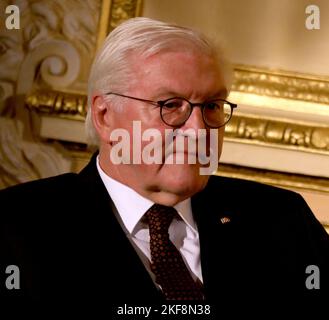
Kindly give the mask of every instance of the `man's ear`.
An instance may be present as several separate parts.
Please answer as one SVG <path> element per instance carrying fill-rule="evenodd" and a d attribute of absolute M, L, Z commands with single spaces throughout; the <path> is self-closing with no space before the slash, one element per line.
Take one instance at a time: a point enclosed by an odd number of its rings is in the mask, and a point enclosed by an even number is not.
<path fill-rule="evenodd" d="M 111 125 L 111 108 L 110 103 L 105 100 L 103 96 L 94 96 L 92 100 L 92 104 L 91 108 L 92 114 L 92 120 L 95 128 L 99 136 L 100 140 L 108 143 L 109 141 L 110 134 L 113 129 Z"/>

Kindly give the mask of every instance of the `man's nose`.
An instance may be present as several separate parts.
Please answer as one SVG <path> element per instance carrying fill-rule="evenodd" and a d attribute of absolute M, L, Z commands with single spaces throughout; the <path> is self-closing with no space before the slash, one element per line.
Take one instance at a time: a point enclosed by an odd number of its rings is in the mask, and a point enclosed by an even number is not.
<path fill-rule="evenodd" d="M 190 116 L 184 125 L 185 128 L 202 129 L 206 128 L 206 126 L 204 122 L 202 114 L 202 110 L 200 106 L 195 106 L 192 110 L 192 112 Z"/>

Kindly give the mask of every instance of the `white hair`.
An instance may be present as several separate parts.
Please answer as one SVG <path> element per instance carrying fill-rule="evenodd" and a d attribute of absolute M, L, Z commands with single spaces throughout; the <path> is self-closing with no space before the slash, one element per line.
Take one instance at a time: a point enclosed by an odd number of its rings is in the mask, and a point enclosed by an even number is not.
<path fill-rule="evenodd" d="M 100 95 L 112 91 L 122 92 L 123 90 L 127 89 L 132 78 L 130 61 L 131 59 L 131 54 L 146 58 L 165 50 L 174 51 L 181 51 L 192 48 L 216 59 L 222 69 L 228 92 L 231 82 L 231 78 L 230 65 L 226 60 L 221 50 L 201 33 L 198 31 L 188 28 L 147 18 L 138 17 L 130 19 L 122 23 L 107 36 L 103 45 L 98 52 L 92 65 L 88 82 L 88 110 L 86 120 L 86 133 L 89 146 L 98 146 L 99 142 L 98 135 L 94 127 L 91 114 L 92 99 L 95 94 Z M 116 98 L 108 95 L 107 99 L 110 99 L 115 104 Z"/>

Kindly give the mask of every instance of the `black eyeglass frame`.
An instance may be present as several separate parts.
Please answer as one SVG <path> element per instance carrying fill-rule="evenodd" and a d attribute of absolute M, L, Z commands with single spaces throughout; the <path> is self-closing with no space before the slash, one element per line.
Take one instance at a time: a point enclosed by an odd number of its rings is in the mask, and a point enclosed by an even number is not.
<path fill-rule="evenodd" d="M 179 127 L 184 124 L 188 120 L 192 113 L 194 107 L 200 106 L 202 111 L 202 115 L 204 123 L 210 128 L 219 128 L 224 126 L 229 122 L 232 117 L 233 113 L 233 109 L 237 108 L 237 104 L 232 103 L 224 99 L 218 99 L 207 101 L 200 103 L 193 103 L 186 99 L 187 98 L 179 97 L 172 97 L 165 100 L 155 101 L 139 98 L 126 95 L 113 92 L 108 92 L 104 94 L 107 95 L 114 95 L 123 97 L 152 104 L 160 107 L 160 116 L 162 121 L 169 126 L 174 127 Z M 184 120 L 181 124 L 173 125 L 168 123 L 163 119 L 162 110 L 166 103 L 170 100 L 177 98 L 175 99 L 181 99 L 189 103 L 190 107 L 190 112 L 188 116 L 185 121 Z M 229 118 L 225 122 L 225 123 L 219 126 L 214 126 L 208 125 L 207 120 L 206 122 L 204 112 L 205 108 L 205 104 L 207 103 L 216 102 L 216 101 L 220 101 L 226 103 L 230 106 L 231 110 Z"/>

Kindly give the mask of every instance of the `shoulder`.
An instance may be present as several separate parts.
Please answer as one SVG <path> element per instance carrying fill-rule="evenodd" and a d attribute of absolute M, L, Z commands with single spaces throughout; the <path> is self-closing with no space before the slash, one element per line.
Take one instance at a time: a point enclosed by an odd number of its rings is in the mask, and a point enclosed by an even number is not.
<path fill-rule="evenodd" d="M 3 198 L 15 196 L 20 196 L 28 195 L 30 196 L 34 194 L 44 194 L 50 192 L 59 192 L 62 190 L 66 189 L 71 185 L 75 183 L 76 181 L 77 174 L 72 173 L 64 174 L 52 177 L 27 182 L 10 187 L 6 188 L 7 189 L 0 190 L 0 197 Z"/>
<path fill-rule="evenodd" d="M 70 173 L 20 184 L 0 191 L 0 201 L 3 212 L 8 216 L 14 217 L 18 215 L 20 217 L 29 212 L 30 215 L 33 212 L 43 212 L 63 203 L 67 203 L 70 195 L 78 188 L 77 174 Z"/>
<path fill-rule="evenodd" d="M 205 190 L 207 192 L 213 193 L 220 192 L 224 193 L 226 196 L 231 197 L 242 199 L 252 199 L 256 198 L 260 201 L 265 198 L 280 199 L 282 200 L 287 199 L 299 201 L 303 198 L 296 192 L 282 188 L 253 181 L 234 178 L 223 177 L 219 176 L 211 176 Z"/>
<path fill-rule="evenodd" d="M 224 207 L 223 211 L 232 212 L 238 221 L 242 222 L 244 226 L 248 225 L 250 229 L 265 228 L 269 233 L 272 229 L 273 235 L 279 231 L 282 236 L 285 234 L 287 239 L 293 234 L 303 234 L 310 239 L 314 237 L 321 238 L 326 243 L 326 247 L 329 248 L 329 239 L 328 235 L 302 196 L 296 192 L 281 188 L 252 181 L 225 177 L 212 176 L 209 181 L 207 187 L 204 189 L 207 201 L 214 207 L 219 206 Z"/>
<path fill-rule="evenodd" d="M 214 208 L 220 208 L 224 212 L 232 212 L 241 222 L 246 223 L 251 222 L 253 225 L 258 226 L 258 222 L 273 225 L 281 225 L 292 226 L 298 222 L 304 223 L 308 220 L 316 221 L 316 218 L 303 198 L 299 193 L 285 189 L 252 181 L 239 179 L 216 176 L 212 176 L 209 181 L 205 189 L 202 191 L 203 195 L 201 198 L 203 202 Z"/>

